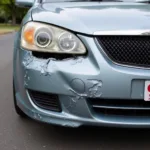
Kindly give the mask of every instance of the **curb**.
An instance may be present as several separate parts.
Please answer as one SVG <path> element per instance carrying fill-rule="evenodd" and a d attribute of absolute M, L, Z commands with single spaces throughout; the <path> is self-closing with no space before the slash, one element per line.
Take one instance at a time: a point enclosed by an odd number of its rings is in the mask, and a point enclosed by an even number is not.
<path fill-rule="evenodd" d="M 3 35 L 13 33 L 17 31 L 7 31 L 9 32 L 5 31 L 7 32 L 0 32 L 0 36 Z"/>

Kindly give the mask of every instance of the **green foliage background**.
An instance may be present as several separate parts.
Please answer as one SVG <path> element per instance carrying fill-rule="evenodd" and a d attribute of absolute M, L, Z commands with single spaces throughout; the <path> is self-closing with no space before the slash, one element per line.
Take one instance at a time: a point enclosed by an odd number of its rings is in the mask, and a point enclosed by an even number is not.
<path fill-rule="evenodd" d="M 27 9 L 25 8 L 20 8 L 15 6 L 15 0 L 0 0 L 0 23 L 5 22 L 3 23 L 8 23 L 10 21 L 11 24 L 14 25 L 17 23 L 20 23 L 23 17 L 27 11 Z"/>

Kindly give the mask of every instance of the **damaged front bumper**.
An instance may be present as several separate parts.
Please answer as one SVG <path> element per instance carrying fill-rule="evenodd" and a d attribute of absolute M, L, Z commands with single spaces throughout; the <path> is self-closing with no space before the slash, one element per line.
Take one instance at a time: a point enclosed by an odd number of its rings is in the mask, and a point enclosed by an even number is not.
<path fill-rule="evenodd" d="M 144 86 L 145 80 L 150 80 L 150 75 L 149 70 L 122 66 L 117 65 L 113 63 L 103 54 L 100 46 L 95 44 L 95 40 L 91 37 L 86 37 L 80 35 L 80 37 L 86 46 L 88 51 L 88 56 L 75 58 L 70 58 L 62 60 L 58 60 L 53 58 L 45 59 L 38 58 L 32 55 L 32 53 L 28 51 L 18 49 L 16 56 L 15 63 L 16 68 L 14 70 L 15 73 L 14 78 L 15 82 L 17 103 L 20 108 L 29 116 L 37 120 L 49 123 L 66 126 L 77 127 L 83 125 L 90 125 L 113 126 L 131 126 L 150 127 L 150 117 L 120 116 L 108 115 L 101 113 L 95 113 L 92 108 L 90 102 L 89 104 L 88 99 L 93 98 L 101 100 L 102 99 L 126 99 L 128 100 L 143 99 L 144 95 Z M 37 106 L 32 100 L 27 90 L 41 91 L 40 92 L 56 94 L 58 95 L 62 111 L 60 112 L 56 112 L 43 109 Z"/>

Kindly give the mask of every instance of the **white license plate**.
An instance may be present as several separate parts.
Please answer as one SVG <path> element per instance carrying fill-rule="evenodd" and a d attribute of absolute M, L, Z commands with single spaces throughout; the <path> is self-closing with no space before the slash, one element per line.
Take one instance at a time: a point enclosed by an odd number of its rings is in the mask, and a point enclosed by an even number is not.
<path fill-rule="evenodd" d="M 145 85 L 144 94 L 144 100 L 146 101 L 150 101 L 150 81 L 145 81 Z"/>

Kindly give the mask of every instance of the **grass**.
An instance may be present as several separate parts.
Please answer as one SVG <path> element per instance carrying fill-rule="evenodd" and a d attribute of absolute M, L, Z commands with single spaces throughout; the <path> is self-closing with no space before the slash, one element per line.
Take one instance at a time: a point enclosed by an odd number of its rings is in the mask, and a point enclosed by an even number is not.
<path fill-rule="evenodd" d="M 0 24 L 0 34 L 4 34 L 9 33 L 14 31 L 18 31 L 19 29 L 19 25 L 13 26 L 9 24 Z"/>

